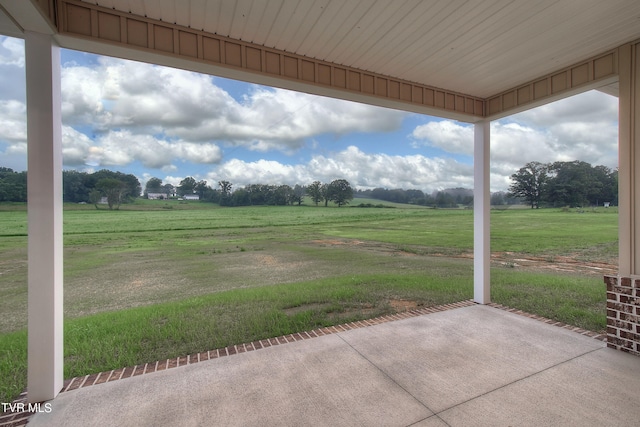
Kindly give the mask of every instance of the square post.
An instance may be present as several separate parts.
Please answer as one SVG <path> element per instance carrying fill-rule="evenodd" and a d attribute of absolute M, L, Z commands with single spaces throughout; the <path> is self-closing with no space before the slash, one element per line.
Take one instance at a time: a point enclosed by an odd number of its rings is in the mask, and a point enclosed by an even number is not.
<path fill-rule="evenodd" d="M 640 219 L 640 186 L 638 182 L 640 175 L 637 170 L 640 165 L 640 150 L 638 146 L 640 142 L 640 67 L 638 63 L 638 44 L 633 45 L 629 44 L 619 48 L 619 166 L 618 174 L 619 180 L 619 275 L 627 277 L 635 276 L 640 274 L 640 228 L 637 224 Z"/>
<path fill-rule="evenodd" d="M 482 121 L 474 125 L 474 301 L 483 304 L 490 303 L 490 121 Z"/>
<path fill-rule="evenodd" d="M 61 115 L 61 76 L 59 47 L 55 45 L 51 36 L 32 32 L 25 32 L 25 57 L 27 105 L 28 163 L 28 388 L 28 402 L 38 402 L 53 399 L 63 387 L 63 229 Z"/>

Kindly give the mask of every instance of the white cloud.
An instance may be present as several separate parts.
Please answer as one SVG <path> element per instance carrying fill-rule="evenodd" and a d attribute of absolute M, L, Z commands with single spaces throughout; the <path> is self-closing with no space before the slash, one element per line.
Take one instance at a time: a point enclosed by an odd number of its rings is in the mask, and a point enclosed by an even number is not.
<path fill-rule="evenodd" d="M 304 183 L 309 180 L 310 175 L 303 165 L 286 165 L 276 161 L 260 160 L 253 162 L 247 162 L 237 159 L 232 159 L 218 167 L 207 175 L 206 179 L 215 189 L 217 181 L 226 180 L 232 183 L 235 189 L 250 184 L 263 184 L 274 185 L 287 184 L 292 185 Z"/>
<path fill-rule="evenodd" d="M 25 142 L 20 142 L 10 145 L 6 150 L 6 154 L 11 155 L 17 155 L 26 156 L 27 154 L 27 143 Z"/>
<path fill-rule="evenodd" d="M 74 166 L 78 167 L 88 165 L 96 166 L 100 164 L 100 162 L 90 158 L 90 154 L 92 151 L 92 141 L 85 135 L 68 126 L 62 126 L 62 141 L 63 163 L 68 166 Z"/>
<path fill-rule="evenodd" d="M 321 136 L 393 132 L 400 130 L 407 113 L 261 86 L 240 86 L 246 93 L 236 98 L 216 84 L 220 80 L 205 75 L 111 58 L 99 57 L 89 63 L 65 63 L 62 70 L 63 152 L 65 166 L 91 168 L 142 165 L 147 169 L 157 169 L 167 175 L 163 181 L 177 184 L 189 174 L 189 165 L 212 165 L 206 178 L 211 184 L 223 179 L 233 182 L 236 187 L 251 183 L 300 184 L 344 178 L 359 187 L 416 188 L 430 191 L 441 187 L 473 187 L 472 167 L 462 161 L 473 156 L 473 126 L 446 120 L 427 118 L 428 122 L 415 128 L 406 139 L 408 144 L 435 148 L 435 155 L 406 155 L 372 154 L 354 146 L 335 153 L 302 157 L 311 150 L 322 150 Z M 491 177 L 493 190 L 505 190 L 509 184 L 509 176 L 529 161 L 583 160 L 594 165 L 617 166 L 617 98 L 597 92 L 590 92 L 493 122 L 491 132 Z M 27 161 L 19 159 L 26 154 L 26 115 L 24 91 L 24 49 L 22 40 L 0 37 L 0 140 L 0 165 L 18 168 Z M 223 157 L 222 147 L 234 147 L 268 154 L 273 160 L 247 161 Z M 294 154 L 301 155 L 296 164 L 290 164 Z M 366 138 L 356 138 L 354 143 L 359 145 Z M 233 155 L 235 148 L 231 148 L 227 155 Z"/>
<path fill-rule="evenodd" d="M 149 135 L 134 134 L 127 130 L 121 131 L 111 131 L 104 135 L 98 137 L 91 153 L 100 164 L 109 166 L 118 165 L 124 165 L 138 161 L 148 168 L 160 169 L 168 167 L 176 160 L 183 160 L 195 163 L 210 164 L 220 162 L 222 155 L 220 148 L 213 144 L 199 144 L 183 141 L 168 141 Z"/>
<path fill-rule="evenodd" d="M 602 165 L 612 168 L 617 168 L 617 149 L 618 139 L 617 116 L 617 98 L 598 92 L 590 92 L 547 105 L 491 123 L 491 160 L 492 188 L 504 191 L 510 184 L 509 177 L 528 162 L 532 161 L 547 162 L 581 160 L 594 165 Z M 447 120 L 430 122 L 416 127 L 411 134 L 412 144 L 417 147 L 422 145 L 437 148 L 454 155 L 473 156 L 473 125 L 463 124 Z"/>
<path fill-rule="evenodd" d="M 176 187 L 177 187 L 182 180 L 187 177 L 179 177 L 168 175 L 163 178 L 163 184 L 170 184 Z"/>
<path fill-rule="evenodd" d="M 439 148 L 451 153 L 473 155 L 473 137 L 474 133 L 473 126 L 460 124 L 449 120 L 443 120 L 441 121 L 431 121 L 425 124 L 416 127 L 410 136 L 412 137 L 414 146 L 418 146 L 422 144 Z"/>
<path fill-rule="evenodd" d="M 24 41 L 16 38 L 5 37 L 0 39 L 0 66 L 9 65 L 15 66 L 20 68 L 24 68 L 25 61 L 24 54 Z"/>
<path fill-rule="evenodd" d="M 236 188 L 255 183 L 272 184 L 305 185 L 317 180 L 324 182 L 330 182 L 336 179 L 345 179 L 358 188 L 373 188 L 378 187 L 416 189 L 431 191 L 443 188 L 460 186 L 471 187 L 473 183 L 473 169 L 452 159 L 428 158 L 420 155 L 406 156 L 392 156 L 385 154 L 367 154 L 356 147 L 352 146 L 329 157 L 316 154 L 307 164 L 285 165 L 275 161 L 260 160 L 255 162 L 246 162 L 236 159 L 225 162 L 207 175 L 207 182 L 217 182 L 221 180 L 227 180 L 233 183 Z"/>
<path fill-rule="evenodd" d="M 0 36 L 0 100 L 15 100 L 24 103 L 26 98 L 26 92 L 24 84 L 18 84 L 25 81 L 25 68 L 24 45 L 23 40 L 5 37 Z"/>
<path fill-rule="evenodd" d="M 0 100 L 0 142 L 10 143 L 21 142 L 26 142 L 27 135 L 26 118 L 26 103 L 14 100 Z"/>
<path fill-rule="evenodd" d="M 133 133 L 164 133 L 167 137 L 188 140 L 194 143 L 218 143 L 240 146 L 263 152 L 274 150 L 291 153 L 303 146 L 307 138 L 326 133 L 344 134 L 351 132 L 384 132 L 398 129 L 407 113 L 282 90 L 254 86 L 241 102 L 237 101 L 214 83 L 214 79 L 208 76 L 186 71 L 100 57 L 97 67 L 84 67 L 73 64 L 63 69 L 63 113 L 65 121 L 72 124 L 94 125 L 99 130 L 126 129 Z"/>
<path fill-rule="evenodd" d="M 9 168 L 20 171 L 26 169 L 27 141 L 26 114 L 26 106 L 24 102 L 10 99 L 8 100 L 0 99 L 0 166 Z M 0 90 L 0 97 L 3 95 Z"/>

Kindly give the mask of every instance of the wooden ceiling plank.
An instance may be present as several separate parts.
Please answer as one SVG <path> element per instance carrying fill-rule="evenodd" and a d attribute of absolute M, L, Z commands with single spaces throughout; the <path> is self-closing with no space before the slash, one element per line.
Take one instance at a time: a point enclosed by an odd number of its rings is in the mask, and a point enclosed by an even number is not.
<path fill-rule="evenodd" d="M 207 8 L 206 0 L 191 0 L 190 3 L 189 13 L 190 13 L 188 20 L 189 24 L 189 27 L 198 30 L 202 30 L 205 25 L 205 20 Z"/>
<path fill-rule="evenodd" d="M 301 52 L 300 45 L 301 47 L 314 31 L 324 14 L 331 0 L 316 0 L 312 2 L 312 7 L 309 8 L 302 24 L 292 36 L 291 38 L 292 42 L 289 49 L 295 52 Z"/>
<path fill-rule="evenodd" d="M 160 0 L 142 0 L 143 6 L 144 16 L 153 19 L 160 20 Z"/>
<path fill-rule="evenodd" d="M 265 10 L 267 8 L 268 2 L 260 0 L 253 0 L 246 20 L 240 35 L 240 39 L 250 42 L 255 43 L 256 35 L 264 16 Z"/>
<path fill-rule="evenodd" d="M 231 31 L 231 27 L 233 19 L 238 2 L 235 0 L 224 0 L 220 2 L 220 8 L 219 15 L 217 18 L 218 25 L 217 23 L 216 33 L 223 36 L 228 37 Z"/>
<path fill-rule="evenodd" d="M 414 22 L 414 27 L 409 26 L 410 19 L 420 2 L 413 0 L 408 0 L 403 3 L 398 3 L 395 10 L 391 16 L 387 16 L 383 13 L 378 14 L 370 24 L 371 28 L 377 29 L 368 37 L 353 47 L 354 55 L 352 61 L 359 63 L 363 69 L 372 70 L 372 64 L 382 60 L 384 65 L 388 64 L 386 52 L 388 52 L 387 45 L 393 41 L 393 35 L 400 31 L 409 31 L 413 28 L 417 29 Z M 402 26 L 405 30 L 398 30 Z"/>
<path fill-rule="evenodd" d="M 329 61 L 334 53 L 334 49 L 344 40 L 351 29 L 360 18 L 363 12 L 362 4 L 366 2 L 365 0 L 356 0 L 345 2 L 341 0 L 332 0 L 328 6 L 323 19 L 318 26 L 320 31 L 315 32 L 313 36 L 308 38 L 309 46 L 305 51 L 310 53 L 311 56 L 323 60 Z"/>
<path fill-rule="evenodd" d="M 250 16 L 254 1 L 255 0 L 236 0 L 233 16 L 229 24 L 229 28 L 228 37 L 238 40 L 249 41 L 244 36 L 244 31 Z"/>
<path fill-rule="evenodd" d="M 281 37 L 287 32 L 287 27 L 291 24 L 291 20 L 300 2 L 299 0 L 294 1 L 292 0 L 287 0 L 282 3 L 277 15 L 273 18 L 273 24 L 266 35 L 264 45 L 278 49 L 285 50 L 280 47 L 288 42 Z"/>

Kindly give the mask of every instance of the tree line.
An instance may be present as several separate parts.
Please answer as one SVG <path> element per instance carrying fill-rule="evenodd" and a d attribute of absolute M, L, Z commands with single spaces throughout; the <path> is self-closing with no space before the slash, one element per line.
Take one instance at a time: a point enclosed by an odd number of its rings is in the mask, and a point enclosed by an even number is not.
<path fill-rule="evenodd" d="M 326 207 L 330 201 L 340 206 L 348 204 L 353 197 L 353 190 L 349 182 L 343 179 L 338 179 L 328 183 L 323 183 L 316 181 L 307 186 L 297 184 L 292 187 L 288 185 L 278 185 L 250 184 L 235 190 L 231 182 L 224 180 L 218 182 L 217 188 L 212 188 L 205 180 L 197 181 L 192 177 L 188 177 L 182 180 L 176 188 L 168 184 L 163 184 L 162 180 L 154 177 L 149 180 L 145 187 L 144 196 L 150 198 L 152 194 L 154 198 L 175 197 L 185 197 L 194 193 L 201 200 L 220 204 L 222 206 L 288 205 L 301 205 L 305 196 L 309 196 L 316 206 L 322 202 Z"/>
<path fill-rule="evenodd" d="M 0 167 L 0 201 L 17 202 L 26 202 L 27 198 L 27 172 L 15 172 L 13 169 L 5 167 Z"/>
<path fill-rule="evenodd" d="M 137 178 L 133 175 L 104 169 L 93 173 L 80 172 L 73 170 L 63 170 L 63 201 L 75 203 L 92 203 L 98 205 L 104 198 L 110 209 L 117 208 L 122 204 L 134 199 L 141 194 L 141 186 Z M 10 168 L 0 167 L 0 201 L 21 202 L 27 202 L 27 171 L 17 172 Z"/>
<path fill-rule="evenodd" d="M 316 205 L 322 202 L 326 207 L 330 201 L 340 206 L 347 205 L 353 198 L 353 190 L 349 182 L 343 179 L 338 179 L 328 183 L 314 182 L 307 186 L 301 186 L 252 184 L 233 190 L 233 184 L 224 180 L 218 182 L 218 186 L 214 189 L 203 180 L 199 181 L 192 177 L 188 177 L 182 180 L 177 187 L 154 177 L 148 180 L 143 193 L 139 180 L 133 175 L 104 169 L 93 173 L 68 170 L 63 171 L 63 201 L 71 203 L 93 203 L 97 209 L 99 204 L 106 203 L 110 209 L 118 209 L 122 203 L 131 202 L 142 194 L 146 198 L 178 198 L 196 194 L 200 200 L 219 204 L 224 206 L 277 205 L 301 205 L 305 196 L 309 196 Z M 27 172 L 17 172 L 7 167 L 0 167 L 0 201 L 27 202 Z"/>
<path fill-rule="evenodd" d="M 363 197 L 398 203 L 412 204 L 437 208 L 457 208 L 461 206 L 468 207 L 473 207 L 473 190 L 459 187 L 433 191 L 430 195 L 421 190 L 413 189 L 406 190 L 402 189 L 395 189 L 375 188 L 371 190 L 358 190 L 355 194 L 356 197 Z M 496 192 L 491 194 L 491 205 L 512 205 L 521 203 L 520 200 L 511 196 L 505 192 Z"/>
<path fill-rule="evenodd" d="M 442 208 L 456 208 L 460 206 L 471 206 L 473 203 L 473 190 L 461 188 L 453 188 L 437 191 L 430 194 L 425 194 L 422 190 L 412 189 L 405 190 L 399 189 L 375 188 L 371 190 L 358 190 L 355 197 L 360 197 L 371 198 L 396 203 L 401 203 Z"/>
<path fill-rule="evenodd" d="M 192 177 L 187 177 L 176 187 L 154 177 L 147 181 L 144 191 L 144 197 L 164 198 L 183 197 L 196 194 L 200 200 L 228 206 L 275 205 L 301 205 L 305 196 L 310 197 L 314 205 L 334 203 L 340 206 L 348 205 L 354 197 L 364 197 L 399 203 L 405 203 L 444 208 L 453 208 L 461 206 L 473 206 L 473 190 L 461 188 L 451 188 L 427 194 L 420 190 L 386 189 L 354 190 L 346 179 L 338 179 L 328 183 L 317 181 L 305 186 L 251 184 L 235 190 L 229 181 L 221 180 L 214 189 L 204 180 L 198 181 Z M 618 172 L 604 166 L 594 166 L 582 161 L 549 163 L 529 162 L 510 177 L 512 182 L 508 192 L 498 192 L 491 195 L 491 205 L 506 205 L 524 202 L 534 208 L 545 206 L 563 206 L 576 207 L 601 205 L 607 203 L 618 205 Z M 111 210 L 140 196 L 142 190 L 139 180 L 133 175 L 104 169 L 93 173 L 68 170 L 63 171 L 63 198 L 64 202 L 97 204 L 105 202 Z M 17 172 L 5 167 L 0 167 L 0 201 L 27 202 L 27 172 Z"/>
<path fill-rule="evenodd" d="M 536 161 L 528 163 L 511 176 L 512 183 L 508 190 L 511 196 L 520 198 L 533 208 L 538 208 L 542 206 L 562 207 L 566 206 L 571 207 L 597 206 L 607 203 L 618 205 L 618 172 L 605 166 L 594 166 L 584 161 L 556 162 L 544 164 Z"/>

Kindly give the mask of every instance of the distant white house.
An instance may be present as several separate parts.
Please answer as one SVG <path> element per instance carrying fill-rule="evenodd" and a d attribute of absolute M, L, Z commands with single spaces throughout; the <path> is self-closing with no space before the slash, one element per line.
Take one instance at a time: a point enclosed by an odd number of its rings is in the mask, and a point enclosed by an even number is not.
<path fill-rule="evenodd" d="M 200 196 L 197 194 L 185 194 L 183 197 L 184 200 L 200 200 Z"/>
<path fill-rule="evenodd" d="M 146 194 L 149 200 L 165 200 L 169 198 L 169 194 L 167 193 L 150 193 L 152 192 Z"/>

